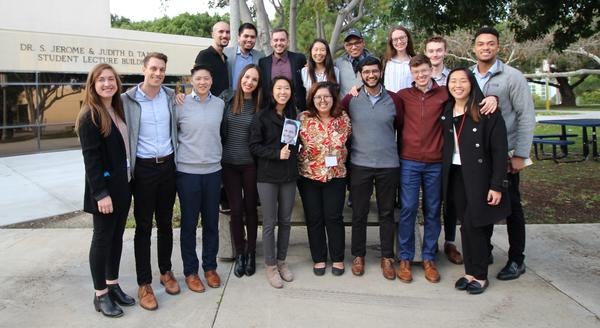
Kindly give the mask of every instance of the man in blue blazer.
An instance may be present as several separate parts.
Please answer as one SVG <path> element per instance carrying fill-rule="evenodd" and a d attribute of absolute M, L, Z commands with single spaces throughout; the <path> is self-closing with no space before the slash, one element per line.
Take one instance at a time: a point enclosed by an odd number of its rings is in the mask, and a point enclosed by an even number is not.
<path fill-rule="evenodd" d="M 238 34 L 238 45 L 225 48 L 223 51 L 227 58 L 227 67 L 229 75 L 230 89 L 235 90 L 239 76 L 239 72 L 246 66 L 249 64 L 253 64 L 258 65 L 259 60 L 265 56 L 263 52 L 255 49 L 257 34 L 257 28 L 251 23 L 244 23 L 239 27 Z"/>

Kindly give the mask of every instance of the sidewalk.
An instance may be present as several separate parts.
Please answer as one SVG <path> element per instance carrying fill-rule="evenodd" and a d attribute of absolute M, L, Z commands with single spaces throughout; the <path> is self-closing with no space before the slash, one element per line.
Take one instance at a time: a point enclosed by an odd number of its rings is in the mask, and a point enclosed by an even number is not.
<path fill-rule="evenodd" d="M 438 264 L 442 277 L 441 283 L 427 283 L 419 266 L 413 267 L 414 281 L 410 284 L 383 279 L 379 268 L 377 227 L 369 228 L 366 274 L 360 278 L 351 275 L 349 249 L 350 231 L 347 227 L 346 272 L 342 277 L 335 277 L 328 271 L 324 277 L 313 276 L 305 228 L 293 227 L 288 260 L 295 275 L 295 281 L 278 290 L 269 286 L 265 278 L 261 245 L 259 240 L 257 273 L 251 277 L 236 278 L 231 272 L 232 262 L 219 262 L 218 271 L 223 280 L 223 287 L 200 294 L 190 292 L 184 284 L 179 246 L 173 249 L 173 270 L 182 287 L 181 295 L 168 296 L 158 282 L 155 248 L 153 252 L 154 287 L 159 304 L 159 310 L 150 312 L 136 306 L 124 309 L 124 317 L 117 319 L 106 318 L 95 312 L 92 305 L 93 290 L 87 256 L 92 229 L 0 229 L 2 280 L 0 291 L 0 327 L 268 327 L 579 327 L 598 327 L 600 323 L 600 257 L 597 251 L 600 247 L 600 224 L 590 225 L 528 225 L 527 272 L 515 281 L 499 281 L 494 277 L 506 260 L 506 235 L 504 226 L 497 226 L 493 241 L 495 262 L 490 268 L 490 286 L 484 294 L 475 296 L 454 290 L 454 281 L 463 273 L 463 267 L 449 263 L 442 254 L 438 254 Z M 135 267 L 133 256 L 133 230 L 126 231 L 121 269 L 120 283 L 127 293 L 136 296 Z M 179 245 L 179 234 L 176 229 L 174 244 Z"/>

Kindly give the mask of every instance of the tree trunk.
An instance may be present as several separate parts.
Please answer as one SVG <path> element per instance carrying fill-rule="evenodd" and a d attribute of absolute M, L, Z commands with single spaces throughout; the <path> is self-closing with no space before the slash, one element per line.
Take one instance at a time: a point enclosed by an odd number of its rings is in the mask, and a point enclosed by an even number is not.
<path fill-rule="evenodd" d="M 246 0 L 239 0 L 239 4 L 240 16 L 242 22 L 244 23 L 249 22 L 253 22 L 253 19 L 249 8 L 247 4 Z"/>
<path fill-rule="evenodd" d="M 319 38 L 324 39 L 325 37 L 324 28 L 320 15 L 319 11 L 316 11 L 315 14 L 316 35 L 318 39 Z"/>
<path fill-rule="evenodd" d="M 576 96 L 574 92 L 573 88 L 569 83 L 568 77 L 556 77 L 556 79 L 559 85 L 558 86 L 562 101 L 561 105 L 564 106 L 576 106 Z"/>
<path fill-rule="evenodd" d="M 335 53 L 338 48 L 337 42 L 341 33 L 345 31 L 351 27 L 359 20 L 363 17 L 364 13 L 364 0 L 352 0 L 342 9 L 339 12 L 337 16 L 333 31 L 332 32 L 330 42 L 330 48 L 331 52 L 335 57 Z M 359 9 L 358 14 L 352 16 L 352 12 L 357 5 Z"/>
<path fill-rule="evenodd" d="M 297 0 L 290 0 L 289 7 L 290 5 L 289 14 L 289 23 L 288 27 L 289 37 L 289 51 L 296 51 L 297 29 L 297 18 L 298 10 L 297 6 L 298 6 Z"/>
<path fill-rule="evenodd" d="M 240 24 L 240 1 L 244 1 L 242 0 L 230 0 L 230 24 L 231 36 L 230 45 L 237 45 L 238 31 Z"/>
<path fill-rule="evenodd" d="M 265 54 L 269 54 L 273 51 L 270 50 L 270 36 L 271 26 L 268 15 L 265 8 L 263 0 L 254 0 L 255 4 L 256 11 L 257 27 L 258 32 L 257 41 L 257 47 L 261 50 L 265 52 Z"/>

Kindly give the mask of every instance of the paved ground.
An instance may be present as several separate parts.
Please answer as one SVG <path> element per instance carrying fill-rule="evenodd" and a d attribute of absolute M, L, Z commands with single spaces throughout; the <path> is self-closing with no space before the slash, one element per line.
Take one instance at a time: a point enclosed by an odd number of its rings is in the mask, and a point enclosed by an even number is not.
<path fill-rule="evenodd" d="M 462 266 L 452 265 L 441 255 L 438 261 L 443 280 L 437 284 L 427 283 L 419 266 L 414 268 L 415 281 L 410 284 L 386 280 L 381 276 L 377 255 L 378 228 L 369 228 L 367 266 L 364 277 L 354 277 L 349 271 L 340 278 L 329 274 L 318 278 L 312 274 L 305 228 L 294 226 L 288 259 L 296 276 L 295 281 L 278 290 L 271 288 L 264 277 L 261 251 L 258 255 L 258 272 L 253 276 L 239 279 L 231 273 L 232 262 L 220 262 L 218 270 L 224 281 L 224 286 L 199 294 L 191 292 L 182 284 L 182 294 L 175 296 L 167 295 L 158 283 L 155 261 L 154 288 L 160 305 L 157 311 L 149 312 L 137 306 L 125 309 L 125 316 L 118 319 L 108 319 L 95 312 L 92 306 L 92 287 L 87 258 L 91 229 L 0 229 L 0 262 L 2 283 L 0 290 L 0 327 L 146 327 L 150 326 L 161 327 L 366 327 L 372 325 L 386 327 L 600 327 L 600 257 L 597 251 L 600 247 L 600 225 L 528 225 L 527 273 L 516 281 L 504 282 L 492 278 L 506 260 L 506 237 L 504 227 L 498 226 L 494 238 L 496 262 L 490 267 L 491 285 L 484 295 L 473 296 L 454 290 L 453 283 L 462 274 Z M 125 238 L 120 281 L 126 292 L 135 295 L 136 287 L 134 270 L 132 230 L 127 230 Z M 173 267 L 179 281 L 183 284 L 180 252 L 174 248 Z M 179 244 L 176 230 L 175 245 Z"/>
<path fill-rule="evenodd" d="M 159 311 L 149 312 L 137 306 L 125 309 L 125 317 L 118 319 L 107 319 L 95 312 L 92 306 L 92 286 L 87 256 L 92 232 L 90 228 L 74 229 L 0 229 L 0 262 L 2 283 L 0 287 L 0 327 L 148 327 L 361 327 L 373 325 L 384 327 L 516 327 L 600 327 L 600 224 L 587 225 L 528 225 L 527 273 L 514 282 L 501 282 L 493 278 L 506 260 L 507 241 L 504 226 L 498 226 L 493 240 L 496 261 L 490 268 L 491 285 L 484 295 L 472 296 L 453 290 L 454 281 L 463 273 L 463 267 L 451 264 L 441 255 L 438 261 L 443 280 L 437 284 L 427 283 L 419 266 L 414 269 L 415 281 L 411 284 L 385 280 L 381 275 L 378 263 L 377 228 L 369 228 L 367 266 L 367 274 L 362 277 L 353 277 L 349 271 L 342 277 L 331 276 L 315 277 L 312 273 L 305 228 L 294 226 L 288 259 L 297 278 L 280 290 L 271 289 L 264 277 L 264 267 L 260 264 L 256 275 L 239 279 L 231 274 L 232 262 L 220 262 L 218 270 L 224 281 L 223 287 L 198 294 L 190 292 L 183 286 L 181 295 L 171 296 L 164 293 L 155 279 L 154 286 L 160 306 Z M 80 150 L 0 158 L 0 226 L 55 216 L 50 226 L 67 228 L 86 226 L 88 218 L 82 214 L 71 220 L 64 220 L 59 216 L 81 209 L 83 187 L 83 168 Z M 133 230 L 125 233 L 120 283 L 128 293 L 135 295 L 136 289 L 133 253 Z M 174 271 L 182 284 L 180 250 L 175 246 L 173 257 Z M 347 228 L 347 266 L 349 262 L 350 229 Z M 174 245 L 179 245 L 177 231 Z M 600 112 L 585 115 L 598 117 Z M 260 250 L 258 261 L 263 262 Z"/>

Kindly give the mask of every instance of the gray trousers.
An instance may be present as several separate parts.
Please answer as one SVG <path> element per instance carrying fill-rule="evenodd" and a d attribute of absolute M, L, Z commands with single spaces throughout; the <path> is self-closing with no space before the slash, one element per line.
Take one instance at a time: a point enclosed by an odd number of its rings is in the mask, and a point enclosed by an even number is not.
<path fill-rule="evenodd" d="M 278 184 L 257 182 L 257 187 L 260 199 L 263 220 L 262 237 L 265 261 L 266 265 L 271 266 L 276 265 L 278 260 L 282 261 L 286 259 L 290 235 L 292 210 L 294 206 L 296 189 L 296 181 Z M 275 227 L 278 226 L 277 235 L 277 244 L 275 244 Z"/>

